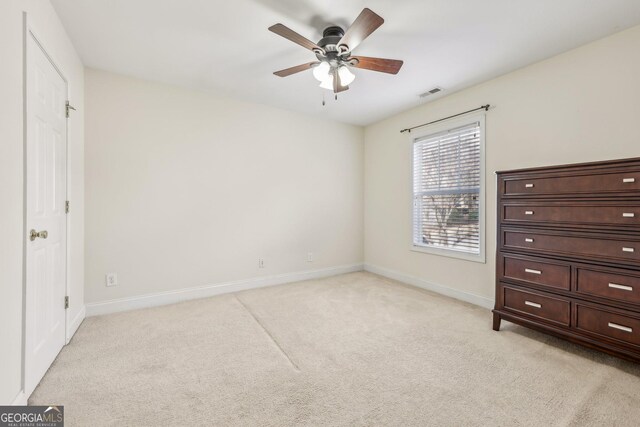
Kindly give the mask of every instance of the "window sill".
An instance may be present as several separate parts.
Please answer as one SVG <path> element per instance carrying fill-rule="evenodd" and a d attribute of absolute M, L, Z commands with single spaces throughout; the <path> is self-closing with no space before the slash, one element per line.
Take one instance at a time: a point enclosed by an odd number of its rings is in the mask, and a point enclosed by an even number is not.
<path fill-rule="evenodd" d="M 411 244 L 410 250 L 414 252 L 418 252 L 433 255 L 440 256 L 458 259 L 479 263 L 486 264 L 486 259 L 485 255 L 483 251 L 479 254 L 474 254 L 466 253 L 459 251 L 443 249 L 423 247 Z"/>

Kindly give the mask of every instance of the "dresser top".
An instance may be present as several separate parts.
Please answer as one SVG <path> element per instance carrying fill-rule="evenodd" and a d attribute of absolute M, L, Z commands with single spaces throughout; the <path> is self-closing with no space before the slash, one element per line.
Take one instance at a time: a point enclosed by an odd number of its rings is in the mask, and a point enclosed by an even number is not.
<path fill-rule="evenodd" d="M 640 157 L 634 158 L 620 159 L 592 162 L 577 163 L 562 165 L 554 165 L 538 167 L 496 171 L 495 173 L 499 175 L 504 174 L 546 172 L 550 172 L 558 170 L 567 171 L 573 169 L 591 170 L 608 169 L 619 167 L 636 167 L 640 166 Z"/>

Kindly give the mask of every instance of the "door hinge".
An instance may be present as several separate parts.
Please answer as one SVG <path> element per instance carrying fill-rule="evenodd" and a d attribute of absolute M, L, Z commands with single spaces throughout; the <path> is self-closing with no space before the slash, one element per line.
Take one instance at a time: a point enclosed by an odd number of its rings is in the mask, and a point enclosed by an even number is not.
<path fill-rule="evenodd" d="M 65 213 L 68 214 L 70 210 L 70 203 L 69 201 L 65 201 Z"/>
<path fill-rule="evenodd" d="M 65 309 L 68 309 L 69 307 L 69 297 L 67 296 L 65 296 Z"/>
<path fill-rule="evenodd" d="M 69 118 L 70 116 L 70 110 L 72 110 L 76 111 L 76 110 L 72 105 L 71 106 L 69 101 L 66 101 L 65 108 L 66 106 L 66 117 Z"/>

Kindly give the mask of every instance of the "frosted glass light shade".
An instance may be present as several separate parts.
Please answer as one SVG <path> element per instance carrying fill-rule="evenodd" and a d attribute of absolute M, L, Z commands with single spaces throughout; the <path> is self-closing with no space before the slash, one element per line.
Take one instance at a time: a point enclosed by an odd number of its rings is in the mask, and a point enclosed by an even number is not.
<path fill-rule="evenodd" d="M 339 76 L 340 78 L 340 82 L 343 86 L 347 86 L 353 82 L 355 78 L 355 75 L 345 66 L 341 66 L 338 71 Z"/>
<path fill-rule="evenodd" d="M 327 74 L 327 75 L 324 80 L 323 80 L 319 86 L 324 89 L 331 90 L 333 90 L 333 75 Z"/>
<path fill-rule="evenodd" d="M 326 62 L 321 62 L 318 66 L 314 67 L 313 72 L 314 77 L 319 81 L 322 82 L 326 79 L 330 69 L 330 65 Z"/>

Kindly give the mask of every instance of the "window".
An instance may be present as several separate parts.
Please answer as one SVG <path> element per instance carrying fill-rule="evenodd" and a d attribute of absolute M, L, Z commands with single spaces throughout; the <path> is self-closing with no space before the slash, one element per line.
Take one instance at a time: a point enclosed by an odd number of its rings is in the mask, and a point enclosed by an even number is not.
<path fill-rule="evenodd" d="M 413 140 L 413 249 L 433 253 L 484 262 L 484 203 L 483 174 L 484 115 L 462 121 L 448 122 L 445 128 L 430 129 L 428 134 L 420 135 Z"/>

